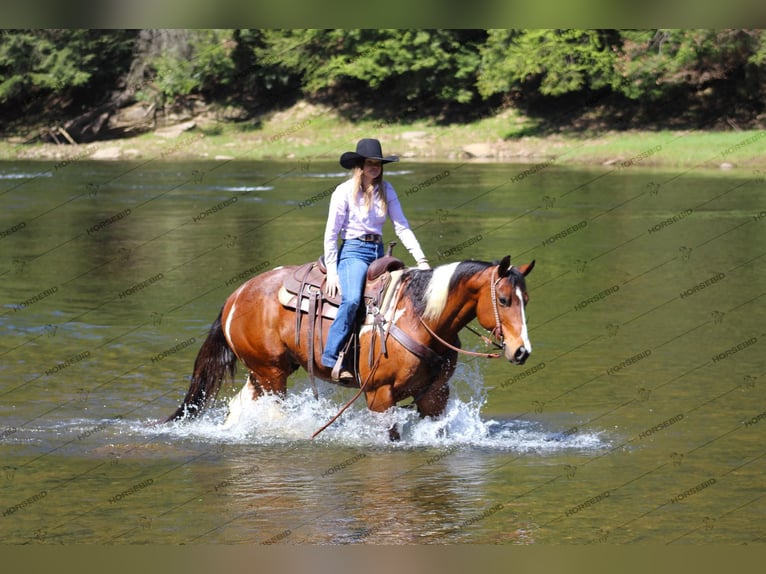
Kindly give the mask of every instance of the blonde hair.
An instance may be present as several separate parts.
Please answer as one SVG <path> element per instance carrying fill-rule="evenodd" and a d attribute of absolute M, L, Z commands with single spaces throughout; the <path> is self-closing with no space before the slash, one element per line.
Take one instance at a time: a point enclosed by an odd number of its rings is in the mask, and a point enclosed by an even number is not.
<path fill-rule="evenodd" d="M 365 211 L 368 213 L 376 199 L 380 202 L 384 214 L 387 214 L 388 205 L 385 190 L 385 183 L 383 179 L 383 166 L 381 166 L 380 174 L 364 189 L 362 185 L 363 167 L 357 164 L 352 170 L 351 177 L 354 183 L 355 197 L 362 196 L 364 203 Z M 374 187 L 377 185 L 377 193 Z"/>

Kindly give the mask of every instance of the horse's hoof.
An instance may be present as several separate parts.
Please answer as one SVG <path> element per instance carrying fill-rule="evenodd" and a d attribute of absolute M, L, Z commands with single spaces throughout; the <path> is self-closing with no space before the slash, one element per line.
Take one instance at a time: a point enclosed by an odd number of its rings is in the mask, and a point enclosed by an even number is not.
<path fill-rule="evenodd" d="M 400 434 L 396 425 L 395 425 L 389 429 L 389 438 L 391 442 L 396 442 L 400 440 L 401 438 Z"/>

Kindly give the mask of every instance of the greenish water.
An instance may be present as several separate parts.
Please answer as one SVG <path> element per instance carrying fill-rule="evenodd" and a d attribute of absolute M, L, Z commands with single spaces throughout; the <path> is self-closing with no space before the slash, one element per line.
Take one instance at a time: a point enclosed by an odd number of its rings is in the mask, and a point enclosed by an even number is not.
<path fill-rule="evenodd" d="M 531 298 L 527 313 L 534 353 L 523 367 L 477 359 L 463 360 L 454 377 L 448 413 L 439 421 L 419 421 L 408 408 L 376 416 L 357 404 L 314 442 L 308 438 L 354 393 L 322 384 L 320 401 L 313 400 L 304 372 L 295 375 L 285 404 L 261 401 L 231 430 L 222 430 L 223 408 L 192 424 L 159 426 L 153 422 L 171 412 L 182 398 L 196 352 L 226 296 L 255 271 L 313 260 L 319 253 L 330 191 L 345 175 L 332 163 L 106 163 L 77 161 L 69 164 L 0 163 L 0 472 L 0 539 L 7 544 L 138 543 L 369 543 L 751 543 L 764 541 L 766 408 L 763 310 L 766 207 L 763 180 L 755 174 L 645 171 L 635 168 L 575 169 L 488 164 L 399 163 L 387 173 L 433 266 L 468 258 L 494 260 L 510 253 L 517 264 L 538 261 L 528 281 Z M 403 425 L 402 442 L 389 445 L 385 431 L 394 419 Z M 482 348 L 467 332 L 464 346 Z"/>

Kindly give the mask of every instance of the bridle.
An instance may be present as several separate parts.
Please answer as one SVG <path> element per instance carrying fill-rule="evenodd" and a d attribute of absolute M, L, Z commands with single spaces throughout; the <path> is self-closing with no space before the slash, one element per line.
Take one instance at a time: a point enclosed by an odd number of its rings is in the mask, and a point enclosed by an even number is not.
<path fill-rule="evenodd" d="M 504 342 L 504 338 L 502 330 L 502 326 L 500 320 L 497 293 L 497 284 L 502 280 L 502 276 L 493 281 L 496 270 L 493 268 L 490 280 L 490 294 L 492 306 L 496 323 L 495 327 L 491 333 L 494 338 L 500 341 L 501 347 Z"/>
<path fill-rule="evenodd" d="M 494 340 L 490 339 L 468 326 L 465 327 L 484 340 L 487 345 L 493 345 L 498 349 L 502 349 L 504 345 L 504 339 L 499 312 L 499 307 L 497 295 L 497 284 L 505 277 L 498 277 L 495 280 L 496 269 L 493 268 L 490 280 L 490 295 L 493 312 L 496 323 L 494 328 L 490 332 Z M 498 358 L 502 356 L 500 353 L 487 353 L 468 351 L 455 346 L 446 341 L 432 330 L 420 316 L 419 320 L 432 337 L 448 348 L 459 353 L 471 356 L 476 356 L 486 358 Z"/>

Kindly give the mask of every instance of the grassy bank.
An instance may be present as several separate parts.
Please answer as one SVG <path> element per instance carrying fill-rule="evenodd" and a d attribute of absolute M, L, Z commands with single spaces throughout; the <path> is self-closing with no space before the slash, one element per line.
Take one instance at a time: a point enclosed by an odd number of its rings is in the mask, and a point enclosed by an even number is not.
<path fill-rule="evenodd" d="M 229 122 L 217 120 L 212 113 L 194 119 L 188 130 L 175 134 L 159 131 L 128 138 L 81 145 L 25 144 L 18 141 L 0 141 L 0 160 L 41 160 L 70 161 L 81 159 L 195 160 L 199 159 L 276 160 L 337 160 L 341 152 L 352 149 L 360 137 L 377 137 L 383 142 L 384 152 L 399 155 L 402 159 L 437 161 L 502 161 L 534 164 L 553 160 L 560 165 L 606 165 L 704 168 L 754 171 L 766 167 L 766 130 L 714 132 L 694 131 L 578 131 L 552 132 L 541 129 L 535 120 L 507 108 L 494 116 L 469 124 L 441 125 L 424 120 L 406 124 L 376 120 L 351 122 L 334 111 L 300 102 L 290 109 L 272 114 L 255 122 Z"/>

